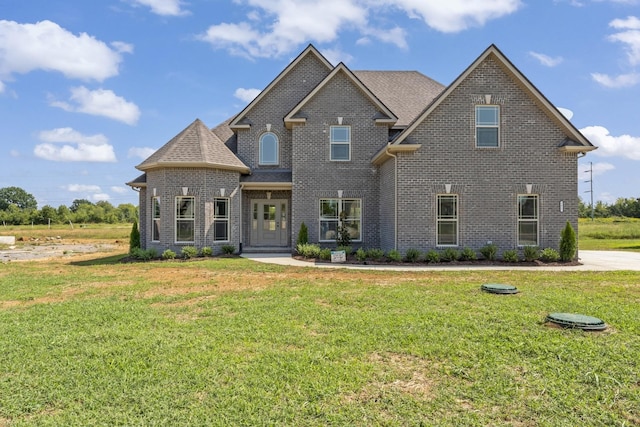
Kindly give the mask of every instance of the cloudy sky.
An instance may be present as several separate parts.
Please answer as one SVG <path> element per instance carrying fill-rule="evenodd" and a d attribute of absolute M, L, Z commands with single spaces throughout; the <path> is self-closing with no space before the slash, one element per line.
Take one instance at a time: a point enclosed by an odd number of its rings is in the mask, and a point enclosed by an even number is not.
<path fill-rule="evenodd" d="M 446 85 L 452 82 L 488 46 L 494 42 L 511 60 L 599 149 L 582 158 L 579 165 L 580 196 L 589 201 L 589 169 L 593 174 L 594 199 L 613 203 L 618 197 L 640 197 L 640 0 L 249 0 L 51 0 L 0 1 L 0 187 L 19 186 L 35 196 L 40 205 L 70 205 L 74 199 L 107 200 L 114 204 L 137 203 L 137 193 L 123 184 L 140 174 L 134 167 L 198 117 L 212 127 L 237 113 L 311 42 L 334 64 L 342 61 L 353 70 L 417 70 Z"/>

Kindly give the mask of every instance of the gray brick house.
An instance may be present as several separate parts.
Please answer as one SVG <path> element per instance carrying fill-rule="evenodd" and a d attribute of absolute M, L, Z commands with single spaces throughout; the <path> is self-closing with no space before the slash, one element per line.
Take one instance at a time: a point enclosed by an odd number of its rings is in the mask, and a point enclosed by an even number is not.
<path fill-rule="evenodd" d="M 353 71 L 341 63 L 334 67 L 311 44 L 296 58 L 240 113 L 211 130 L 197 119 L 137 167 L 143 174 L 127 184 L 140 191 L 140 237 L 143 248 L 180 250 L 181 246 L 211 247 L 218 253 L 224 244 L 245 250 L 293 250 L 301 223 L 307 224 L 310 242 L 334 247 L 339 224 L 347 227 L 354 247 L 407 250 L 413 248 L 423 251 L 450 247 L 478 249 L 492 241 L 502 251 L 531 245 L 558 248 L 560 232 L 568 220 L 577 229 L 578 204 L 577 183 L 577 159 L 595 148 L 494 45 L 487 48 L 462 74 L 446 87 L 415 71 Z"/>

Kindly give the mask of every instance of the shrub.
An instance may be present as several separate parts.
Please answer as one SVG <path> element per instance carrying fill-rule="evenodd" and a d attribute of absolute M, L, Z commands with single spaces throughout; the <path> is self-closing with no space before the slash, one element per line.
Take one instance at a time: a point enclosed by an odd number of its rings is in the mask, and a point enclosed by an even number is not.
<path fill-rule="evenodd" d="M 421 256 L 421 252 L 418 250 L 413 248 L 409 248 L 406 252 L 405 255 L 405 259 L 407 262 L 411 262 L 413 263 L 418 262 Z"/>
<path fill-rule="evenodd" d="M 427 252 L 425 256 L 425 260 L 429 263 L 436 263 L 440 262 L 440 255 L 436 250 L 432 249 Z"/>
<path fill-rule="evenodd" d="M 569 221 L 567 221 L 566 225 L 561 234 L 561 238 L 559 246 L 559 254 L 560 260 L 565 261 L 570 261 L 574 259 L 576 253 L 577 247 L 577 243 L 576 234 L 574 230 Z"/>
<path fill-rule="evenodd" d="M 300 244 L 304 244 L 308 243 L 308 229 L 305 223 L 303 221 L 300 226 L 300 228 L 297 239 L 297 245 Z"/>
<path fill-rule="evenodd" d="M 172 260 L 176 258 L 176 254 L 173 250 L 167 249 L 164 252 L 163 250 L 162 256 L 161 254 L 162 259 L 168 260 Z"/>
<path fill-rule="evenodd" d="M 440 257 L 441 260 L 445 262 L 449 262 L 456 261 L 459 259 L 459 253 L 456 249 L 450 248 L 446 248 L 442 253 Z"/>
<path fill-rule="evenodd" d="M 201 256 L 208 257 L 212 256 L 213 252 L 211 247 L 203 247 L 200 252 Z"/>
<path fill-rule="evenodd" d="M 134 220 L 130 234 L 129 249 L 130 254 L 134 255 L 133 254 L 134 249 L 138 249 L 141 247 L 140 236 L 140 232 L 139 232 L 137 220 Z"/>
<path fill-rule="evenodd" d="M 297 244 L 296 250 L 300 255 L 306 258 L 318 258 L 320 254 L 321 249 L 318 245 L 314 244 L 307 243 L 305 244 Z"/>
<path fill-rule="evenodd" d="M 353 252 L 353 250 L 351 246 L 347 245 L 339 245 L 336 249 L 336 250 L 341 251 L 341 250 L 345 251 L 345 255 L 348 256 L 352 254 Z"/>
<path fill-rule="evenodd" d="M 193 246 L 183 246 L 181 250 L 181 254 L 184 259 L 189 259 L 197 256 L 198 252 L 196 248 Z"/>
<path fill-rule="evenodd" d="M 496 260 L 497 256 L 498 249 L 497 245 L 493 244 L 488 244 L 479 249 L 479 251 L 483 258 L 487 260 L 492 261 Z"/>
<path fill-rule="evenodd" d="M 540 253 L 540 259 L 544 262 L 555 262 L 559 260 L 560 256 L 559 252 L 552 248 L 544 248 Z"/>
<path fill-rule="evenodd" d="M 329 248 L 325 248 L 321 249 L 319 254 L 319 258 L 323 260 L 331 260 L 331 249 Z"/>
<path fill-rule="evenodd" d="M 476 260 L 477 258 L 476 252 L 473 249 L 469 248 L 465 248 L 461 251 L 460 256 L 460 260 L 469 261 Z"/>
<path fill-rule="evenodd" d="M 396 262 L 400 262 L 402 260 L 402 256 L 400 252 L 398 250 L 394 249 L 387 253 L 387 257 L 392 261 Z"/>
<path fill-rule="evenodd" d="M 511 250 L 505 250 L 502 255 L 502 257 L 505 262 L 509 262 L 514 263 L 519 261 L 519 258 L 517 250 L 513 249 L 509 249 Z"/>
<path fill-rule="evenodd" d="M 134 248 L 131 253 L 131 256 L 136 259 L 144 261 L 148 261 L 152 259 L 157 257 L 157 252 L 155 248 L 151 248 L 144 250 L 140 248 Z"/>
<path fill-rule="evenodd" d="M 536 246 L 525 246 L 523 252 L 524 258 L 527 262 L 531 262 L 537 260 L 540 256 L 540 252 L 538 247 Z"/>
<path fill-rule="evenodd" d="M 384 255 L 384 251 L 380 249 L 374 248 L 372 249 L 368 249 L 367 252 L 367 257 L 368 257 L 374 260 L 378 260 L 382 258 Z"/>
<path fill-rule="evenodd" d="M 227 255 L 231 255 L 235 253 L 236 251 L 236 250 L 235 246 L 231 245 L 223 245 L 221 248 L 223 254 Z"/>
<path fill-rule="evenodd" d="M 355 254 L 357 260 L 360 261 L 365 261 L 367 257 L 367 252 L 366 250 L 362 248 L 358 248 Z"/>

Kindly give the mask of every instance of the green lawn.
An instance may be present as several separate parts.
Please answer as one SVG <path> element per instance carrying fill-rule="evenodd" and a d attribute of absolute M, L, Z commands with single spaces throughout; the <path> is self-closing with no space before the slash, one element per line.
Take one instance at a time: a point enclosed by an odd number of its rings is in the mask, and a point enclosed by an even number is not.
<path fill-rule="evenodd" d="M 624 426 L 640 424 L 640 315 L 640 272 L 395 272 L 305 269 L 261 264 L 238 258 L 119 265 L 113 256 L 109 258 L 0 264 L 0 426 L 62 426 L 117 425 L 225 426 L 234 425 L 377 426 L 435 425 L 440 426 Z M 610 325 L 606 332 L 553 329 L 543 323 L 549 312 L 573 312 L 599 317 Z M 516 284 L 522 293 L 508 297 L 480 292 L 482 283 Z"/>
<path fill-rule="evenodd" d="M 592 221 L 589 219 L 580 219 L 579 224 L 579 245 L 580 249 L 589 250 L 621 250 L 640 251 L 640 219 L 634 218 L 599 218 Z"/>

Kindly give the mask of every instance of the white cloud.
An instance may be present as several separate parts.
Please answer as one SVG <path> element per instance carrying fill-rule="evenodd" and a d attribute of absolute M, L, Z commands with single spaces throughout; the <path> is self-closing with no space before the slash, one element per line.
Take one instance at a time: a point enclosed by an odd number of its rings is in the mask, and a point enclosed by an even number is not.
<path fill-rule="evenodd" d="M 585 177 L 590 176 L 590 171 L 591 169 L 593 177 L 603 175 L 607 172 L 617 168 L 612 164 L 604 162 L 595 162 L 597 163 L 587 164 L 583 163 L 578 166 L 579 177 L 582 181 Z"/>
<path fill-rule="evenodd" d="M 60 72 L 67 77 L 88 80 L 102 81 L 119 73 L 119 65 L 122 60 L 120 53 L 109 48 L 107 44 L 85 33 L 75 35 L 53 22 L 47 20 L 38 22 L 34 24 L 21 24 L 14 21 L 0 20 L 0 77 L 7 78 L 16 73 L 25 74 L 35 70 L 54 71 Z"/>
<path fill-rule="evenodd" d="M 10 151 L 10 155 L 15 158 L 20 157 L 20 152 L 17 150 L 13 149 L 11 150 Z"/>
<path fill-rule="evenodd" d="M 123 122 L 130 125 L 136 124 L 140 116 L 140 111 L 136 104 L 127 101 L 110 90 L 98 89 L 92 91 L 83 86 L 72 88 L 70 100 L 74 102 L 75 106 L 66 102 L 54 100 L 50 101 L 50 105 L 61 108 L 67 111 L 77 112 L 106 117 Z"/>
<path fill-rule="evenodd" d="M 115 41 L 110 44 L 120 53 L 128 53 L 132 54 L 134 51 L 134 46 L 131 44 L 119 41 Z"/>
<path fill-rule="evenodd" d="M 91 192 L 100 192 L 102 191 L 100 186 L 95 185 L 77 184 L 70 184 L 63 187 L 66 191 L 73 192 L 84 192 L 82 193 Z"/>
<path fill-rule="evenodd" d="M 566 108 L 560 107 L 557 108 L 564 117 L 568 119 L 566 120 L 571 120 L 574 114 L 573 111 Z"/>
<path fill-rule="evenodd" d="M 253 88 L 247 89 L 243 88 L 239 88 L 234 92 L 234 96 L 239 99 L 247 103 L 251 102 L 254 99 L 262 92 L 260 91 L 262 90 Z"/>
<path fill-rule="evenodd" d="M 127 157 L 131 158 L 136 157 L 140 158 L 144 160 L 151 156 L 151 155 L 157 150 L 152 148 L 146 147 L 133 147 L 128 150 L 128 155 Z"/>
<path fill-rule="evenodd" d="M 167 16 L 178 16 L 187 15 L 190 13 L 187 11 L 182 9 L 182 0 L 132 0 L 132 2 L 135 6 L 135 4 L 149 7 L 153 13 L 160 15 Z"/>
<path fill-rule="evenodd" d="M 531 51 L 530 50 L 529 55 L 536 59 L 543 65 L 549 67 L 554 67 L 558 65 L 563 61 L 563 57 L 551 57 L 547 55 Z"/>
<path fill-rule="evenodd" d="M 5 86 L 3 82 L 1 80 L 0 83 L 0 94 L 4 92 L 5 90 Z"/>
<path fill-rule="evenodd" d="M 113 192 L 119 194 L 125 194 L 129 192 L 130 190 L 130 188 L 124 187 L 113 186 L 109 189 Z"/>
<path fill-rule="evenodd" d="M 630 15 L 627 19 L 616 19 L 611 21 L 609 25 L 614 28 L 622 31 L 609 36 L 608 39 L 615 42 L 620 42 L 624 44 L 626 49 L 629 62 L 632 65 L 636 65 L 640 64 L 640 19 Z"/>
<path fill-rule="evenodd" d="M 104 193 L 97 193 L 92 195 L 88 198 L 94 202 L 102 201 L 106 201 L 110 200 L 110 196 L 108 194 Z"/>
<path fill-rule="evenodd" d="M 446 33 L 459 32 L 471 27 L 483 26 L 487 21 L 515 12 L 522 4 L 521 0 L 450 0 L 446 2 L 439 0 L 327 0 L 320 2 L 313 0 L 235 0 L 235 2 L 250 7 L 245 21 L 220 23 L 210 26 L 204 34 L 200 34 L 198 38 L 211 44 L 214 48 L 227 49 L 230 53 L 250 58 L 259 57 L 278 57 L 289 53 L 305 42 L 328 43 L 335 41 L 343 30 L 360 32 L 362 36 L 357 43 L 361 44 L 372 38 L 403 48 L 407 48 L 406 31 L 401 28 L 380 28 L 371 23 L 371 18 L 377 22 L 390 22 L 393 18 L 385 16 L 398 11 L 411 17 L 421 19 L 431 28 Z"/>
<path fill-rule="evenodd" d="M 335 65 L 341 62 L 345 63 L 349 63 L 353 58 L 351 55 L 339 49 L 323 49 L 321 53 L 330 63 Z"/>
<path fill-rule="evenodd" d="M 610 76 L 606 74 L 596 73 L 592 73 L 591 75 L 594 81 L 595 81 L 603 86 L 611 88 L 618 88 L 631 87 L 637 85 L 640 81 L 640 73 L 621 74 L 617 76 Z"/>
<path fill-rule="evenodd" d="M 107 138 L 101 134 L 86 136 L 70 128 L 59 128 L 51 130 L 39 132 L 38 138 L 45 143 L 36 145 L 34 149 L 34 154 L 38 157 L 46 160 L 66 162 L 78 161 L 93 162 L 116 162 L 116 157 L 112 145 L 109 144 Z M 55 145 L 60 143 L 64 145 Z"/>
<path fill-rule="evenodd" d="M 609 131 L 605 127 L 599 126 L 589 126 L 580 130 L 585 137 L 599 148 L 594 153 L 601 156 L 610 157 L 614 156 L 625 157 L 634 160 L 640 160 L 640 137 L 636 137 L 629 135 L 624 135 L 616 136 L 610 135 Z"/>

